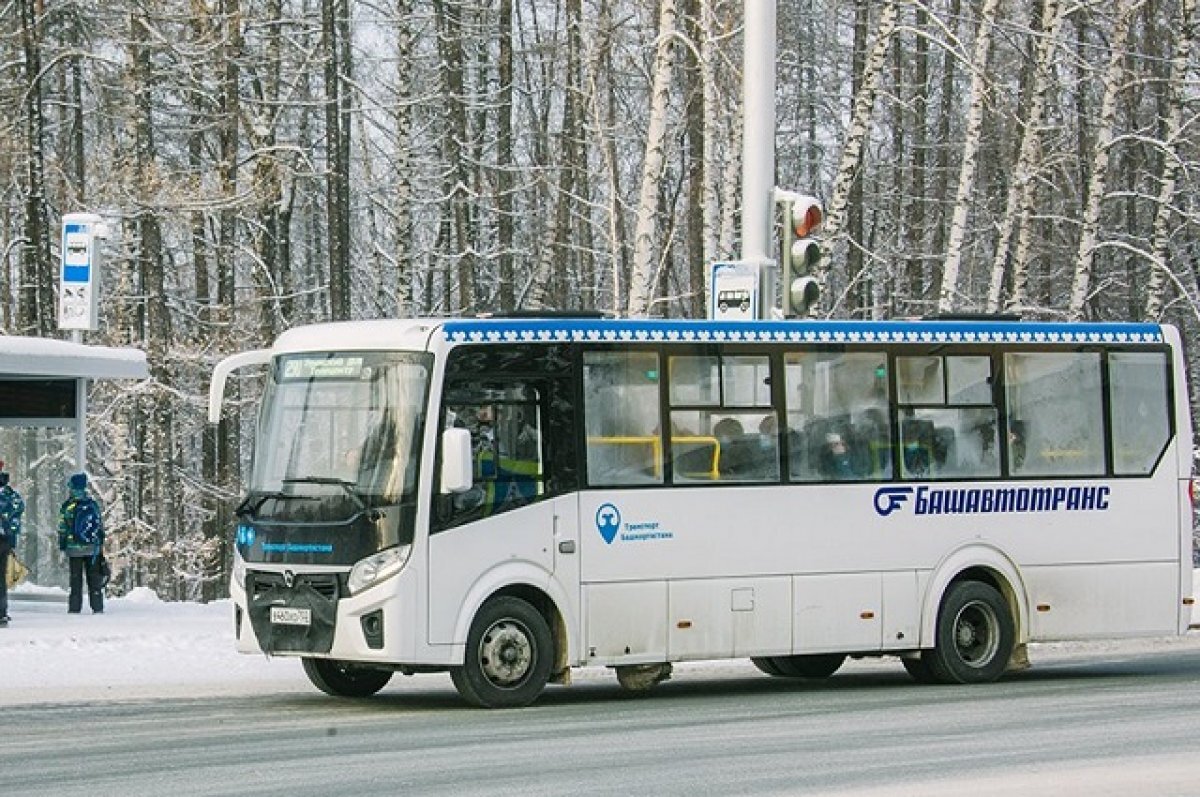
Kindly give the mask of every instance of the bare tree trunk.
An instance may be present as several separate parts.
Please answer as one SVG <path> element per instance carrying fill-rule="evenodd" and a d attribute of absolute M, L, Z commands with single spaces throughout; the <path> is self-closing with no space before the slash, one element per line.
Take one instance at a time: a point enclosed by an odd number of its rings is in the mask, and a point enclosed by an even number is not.
<path fill-rule="evenodd" d="M 904 224 L 904 247 L 907 254 L 904 266 L 905 291 L 908 303 L 899 305 L 909 312 L 918 307 L 924 308 L 924 294 L 923 275 L 928 237 L 926 233 L 929 175 L 928 151 L 929 145 L 928 125 L 930 124 L 928 95 L 931 89 L 929 43 L 925 35 L 916 35 L 914 46 L 914 93 L 911 101 L 912 115 L 912 162 L 909 175 Z M 915 26 L 918 32 L 926 30 L 929 25 L 929 11 L 925 4 L 917 4 Z"/>
<path fill-rule="evenodd" d="M 499 264 L 499 306 L 502 311 L 514 310 L 516 301 L 514 257 L 515 230 L 514 173 L 515 168 L 513 147 L 514 137 L 514 103 L 513 7 L 513 0 L 499 0 L 499 56 L 498 71 L 499 85 L 497 132 L 497 193 Z"/>
<path fill-rule="evenodd" d="M 1011 259 L 1012 285 L 1010 306 L 1019 312 L 1026 299 L 1030 233 L 1036 195 L 1035 175 L 1040 167 L 1041 153 L 1041 128 L 1044 122 L 1047 94 L 1050 87 L 1057 41 L 1066 9 L 1058 0 L 1043 0 L 1039 32 L 1034 50 L 1033 76 L 1017 161 L 1014 165 L 992 265 L 986 308 L 990 314 L 1000 310 L 1005 274 Z M 1015 252 L 1009 251 L 1014 232 L 1017 240 Z"/>
<path fill-rule="evenodd" d="M 237 349 L 236 310 L 236 276 L 238 227 L 236 205 L 238 190 L 240 135 L 240 73 L 237 54 L 240 38 L 240 0 L 221 0 L 222 24 L 222 60 L 217 127 L 220 163 L 217 171 L 223 206 L 218 215 L 218 244 L 216 252 L 217 292 L 215 314 L 221 351 L 231 351 Z M 224 416 L 214 432 L 215 484 L 228 496 L 240 491 L 241 478 L 240 459 L 241 439 L 239 418 Z M 213 526 L 218 540 L 228 540 L 222 531 L 229 528 L 232 514 L 228 501 L 218 501 Z M 222 543 L 218 553 L 220 561 L 228 561 L 227 541 Z M 236 407 L 238 392 L 236 384 L 231 386 L 230 397 Z"/>
<path fill-rule="evenodd" d="M 568 275 L 573 257 L 571 238 L 577 229 L 572 220 L 578 203 L 577 192 L 582 134 L 582 113 L 579 100 L 582 94 L 580 61 L 582 12 L 580 0 L 566 0 L 567 49 L 562 121 L 558 136 L 558 178 L 553 200 L 554 208 L 546 237 L 547 243 L 542 252 L 525 304 L 532 309 L 566 309 L 568 301 Z"/>
<path fill-rule="evenodd" d="M 870 305 L 871 281 L 863 270 L 864 222 L 863 195 L 863 168 L 856 168 L 851 175 L 845 211 L 844 237 L 847 241 L 845 273 L 851 284 L 860 283 L 861 289 L 847 298 L 847 311 L 856 316 L 863 307 Z M 867 57 L 870 17 L 870 0 L 854 0 L 854 29 L 851 62 L 851 95 L 857 97 L 862 90 Z M 885 64 L 880 62 L 879 69 L 881 79 Z M 893 37 L 889 37 L 888 48 L 893 46 Z"/>
<path fill-rule="evenodd" d="M 1146 290 L 1145 319 L 1159 321 L 1163 315 L 1165 288 L 1168 276 L 1172 271 L 1169 261 L 1170 224 L 1174 211 L 1171 204 L 1183 160 L 1180 149 L 1184 146 L 1181 140 L 1184 117 L 1184 85 L 1192 50 L 1196 21 L 1196 0 L 1180 0 L 1179 23 L 1176 33 L 1175 53 L 1171 63 L 1171 77 L 1166 88 L 1169 98 L 1169 109 L 1165 124 L 1165 137 L 1160 184 L 1150 245 L 1151 257 L 1151 268 Z"/>
<path fill-rule="evenodd" d="M 601 36 L 588 71 L 589 92 L 591 99 L 594 136 L 597 148 L 601 154 L 608 185 L 605 212 L 610 260 L 607 271 L 610 293 L 608 303 L 613 311 L 621 311 L 627 304 L 626 288 L 630 271 L 628 239 L 622 197 L 621 167 L 617 150 L 614 129 L 617 124 L 617 101 L 613 78 L 613 31 L 612 6 L 608 3 L 601 3 L 597 23 Z"/>
<path fill-rule="evenodd" d="M 717 247 L 718 257 L 730 256 L 733 252 L 738 221 L 738 200 L 741 190 L 741 181 L 743 129 L 742 124 L 734 124 L 731 128 L 724 171 L 722 175 L 722 190 L 720 228 Z M 731 115 L 737 117 L 740 113 L 740 103 L 735 103 Z"/>
<path fill-rule="evenodd" d="M 1109 44 L 1110 54 L 1104 85 L 1104 93 L 1097 124 L 1086 205 L 1084 209 L 1079 247 L 1067 313 L 1069 320 L 1082 319 L 1088 298 L 1096 250 L 1099 244 L 1099 224 L 1106 193 L 1112 142 L 1114 138 L 1118 95 L 1123 87 L 1125 48 L 1134 13 L 1141 4 L 1140 0 L 1115 0 L 1114 7 L 1116 19 Z"/>
<path fill-rule="evenodd" d="M 473 311 L 477 301 L 474 281 L 477 273 L 474 253 L 471 246 L 472 218 L 468 188 L 470 181 L 463 149 L 469 141 L 465 88 L 464 11 L 462 0 L 433 0 L 437 25 L 439 50 L 445 94 L 444 102 L 447 125 L 442 139 L 447 164 L 444 182 L 446 199 L 449 205 L 449 228 L 446 241 L 458 244 L 451 256 L 455 265 L 455 284 L 458 290 L 459 309 L 464 312 Z"/>
<path fill-rule="evenodd" d="M 898 14 L 896 0 L 887 0 L 881 9 L 875 41 L 864 64 L 860 88 L 854 99 L 853 111 L 831 193 L 825 229 L 826 235 L 820 262 L 817 267 L 815 276 L 821 288 L 822 295 L 821 306 L 828 307 L 836 305 L 827 294 L 831 269 L 830 252 L 838 239 L 847 237 L 846 224 L 855 176 L 861 170 L 864 145 L 869 129 L 879 83 L 892 37 L 895 32 Z"/>
<path fill-rule="evenodd" d="M 654 288 L 658 277 L 656 263 L 656 212 L 658 205 L 658 191 L 664 165 L 667 128 L 667 117 L 671 72 L 673 67 L 672 40 L 676 30 L 675 0 L 661 0 L 657 45 L 654 64 L 648 127 L 642 169 L 634 237 L 634 253 L 630 283 L 629 316 L 636 317 L 648 315 L 654 300 Z"/>
<path fill-rule="evenodd" d="M 330 314 L 336 321 L 350 318 L 351 307 L 349 190 L 350 180 L 350 147 L 351 131 L 349 114 L 350 90 L 342 81 L 350 81 L 349 0 L 322 0 L 322 21 L 325 97 L 327 210 Z"/>
<path fill-rule="evenodd" d="M 958 308 L 961 297 L 958 284 L 968 217 L 972 196 L 975 190 L 975 178 L 978 154 L 980 149 L 982 124 L 987 97 L 988 72 L 993 31 L 1000 0 L 985 0 L 975 40 L 972 62 L 972 78 L 965 139 L 948 245 L 943 270 L 938 310 L 945 314 Z"/>
<path fill-rule="evenodd" d="M 720 222 L 720 171 L 717 160 L 720 110 L 717 77 L 718 48 L 716 38 L 716 23 L 712 0 L 699 0 L 699 30 L 701 53 L 699 64 L 703 100 L 702 107 L 704 129 L 702 135 L 703 148 L 701 169 L 703 184 L 702 199 L 703 207 L 702 244 L 701 257 L 705 266 L 719 259 L 718 249 Z M 698 297 L 703 314 L 707 314 L 707 285 L 705 274 Z"/>
<path fill-rule="evenodd" d="M 702 319 L 706 315 L 704 284 L 706 280 L 705 237 L 705 158 L 706 144 L 705 71 L 702 65 L 702 47 L 706 38 L 702 16 L 707 12 L 701 0 L 683 0 L 684 29 L 692 46 L 684 50 L 687 101 L 685 127 L 687 146 L 686 252 L 689 263 L 690 295 L 686 303 L 689 316 Z"/>
<path fill-rule="evenodd" d="M 41 337 L 48 336 L 55 327 L 55 312 L 46 196 L 45 173 L 43 95 L 38 9 L 37 0 L 18 0 L 24 61 L 24 103 L 25 127 L 24 154 L 26 162 L 24 237 L 21 262 L 21 284 L 18 328 L 21 333 Z"/>

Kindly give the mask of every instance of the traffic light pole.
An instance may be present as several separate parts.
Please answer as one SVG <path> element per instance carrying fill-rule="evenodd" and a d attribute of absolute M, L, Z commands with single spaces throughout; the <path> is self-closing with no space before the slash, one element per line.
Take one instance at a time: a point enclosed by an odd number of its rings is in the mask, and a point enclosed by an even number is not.
<path fill-rule="evenodd" d="M 743 158 L 741 223 L 742 261 L 761 264 L 760 317 L 768 319 L 775 307 L 775 273 L 772 241 L 775 164 L 776 12 L 776 0 L 744 0 L 743 125 Z"/>

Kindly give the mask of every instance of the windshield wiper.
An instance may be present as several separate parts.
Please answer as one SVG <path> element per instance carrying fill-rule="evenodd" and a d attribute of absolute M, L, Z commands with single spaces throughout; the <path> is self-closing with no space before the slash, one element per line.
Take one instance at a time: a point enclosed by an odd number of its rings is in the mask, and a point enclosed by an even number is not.
<path fill-rule="evenodd" d="M 299 477 L 285 478 L 281 480 L 283 484 L 291 484 L 300 483 L 326 485 L 333 485 L 341 487 L 355 502 L 361 510 L 366 510 L 367 506 L 355 489 L 355 483 L 340 478 L 332 477 L 304 476 L 306 477 Z"/>

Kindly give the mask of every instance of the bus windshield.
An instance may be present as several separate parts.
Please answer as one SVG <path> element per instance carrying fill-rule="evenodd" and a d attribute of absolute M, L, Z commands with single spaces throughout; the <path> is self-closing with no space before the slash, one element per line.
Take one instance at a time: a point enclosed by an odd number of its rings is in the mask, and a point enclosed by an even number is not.
<path fill-rule="evenodd" d="M 360 508 L 395 503 L 415 495 L 419 449 L 429 371 L 429 355 L 388 352 L 322 352 L 278 357 L 272 370 L 263 403 L 250 486 L 251 494 L 283 498 L 342 493 Z"/>

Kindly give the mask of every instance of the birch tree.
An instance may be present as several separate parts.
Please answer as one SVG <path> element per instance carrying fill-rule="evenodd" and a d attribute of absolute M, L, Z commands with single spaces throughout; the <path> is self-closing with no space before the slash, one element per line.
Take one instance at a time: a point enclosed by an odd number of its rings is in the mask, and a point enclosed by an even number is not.
<path fill-rule="evenodd" d="M 1031 221 L 1036 199 L 1035 174 L 1040 165 L 1041 143 L 1041 128 L 1044 123 L 1046 102 L 1054 67 L 1056 43 L 1067 8 L 1058 0 L 1042 0 L 1041 24 L 1034 50 L 1033 79 L 1025 115 L 1021 127 L 1021 142 L 1000 224 L 991 270 L 986 307 L 988 314 L 1000 311 L 1004 279 L 1011 263 L 1012 290 L 1009 306 L 1019 311 L 1025 300 L 1029 265 Z M 1013 252 L 1009 248 L 1015 234 L 1017 244 Z"/>
<path fill-rule="evenodd" d="M 648 315 L 653 303 L 659 269 L 656 259 L 656 216 L 658 188 L 665 160 L 668 104 L 673 64 L 673 39 L 676 28 L 675 0 L 661 0 L 646 139 L 637 205 L 637 216 L 634 232 L 634 248 L 628 309 L 629 315 L 635 317 Z"/>
<path fill-rule="evenodd" d="M 1115 123 L 1118 95 L 1123 90 L 1125 48 L 1134 14 L 1143 3 L 1139 0 L 1116 0 L 1113 5 L 1115 21 L 1109 45 L 1109 58 L 1104 80 L 1104 92 L 1097 122 L 1085 205 L 1083 213 L 1078 251 L 1066 315 L 1070 320 L 1078 320 L 1083 317 L 1092 279 L 1097 248 L 1101 243 L 1099 235 L 1100 220 L 1106 195 L 1111 150 L 1116 132 Z"/>
<path fill-rule="evenodd" d="M 961 301 L 958 284 L 971 197 L 975 189 L 975 178 L 984 112 L 987 101 L 987 83 L 992 37 L 1000 0 L 985 0 L 977 30 L 971 62 L 973 72 L 969 100 L 965 138 L 948 244 L 943 270 L 938 309 L 940 313 L 950 313 Z"/>
<path fill-rule="evenodd" d="M 1165 122 L 1165 139 L 1162 144 L 1162 166 L 1150 247 L 1150 273 L 1146 290 L 1145 319 L 1158 322 L 1163 315 L 1165 290 L 1172 268 L 1170 254 L 1171 223 L 1176 213 L 1173 204 L 1179 173 L 1185 157 L 1182 152 L 1185 103 L 1183 93 L 1194 41 L 1196 21 L 1196 0 L 1180 0 L 1174 54 L 1171 63 L 1171 78 L 1166 88 L 1169 98 L 1168 116 Z"/>
<path fill-rule="evenodd" d="M 853 108 L 831 194 L 825 227 L 826 238 L 822 248 L 822 255 L 815 274 L 823 298 L 821 304 L 826 307 L 835 307 L 841 302 L 827 296 L 831 267 L 829 254 L 839 238 L 845 237 L 845 228 L 849 210 L 849 203 L 856 175 L 861 168 L 864 144 L 868 134 L 877 93 L 891 40 L 896 28 L 898 10 L 896 0 L 889 0 L 883 4 L 876 26 L 875 40 L 863 65 L 860 88 L 854 98 Z"/>

